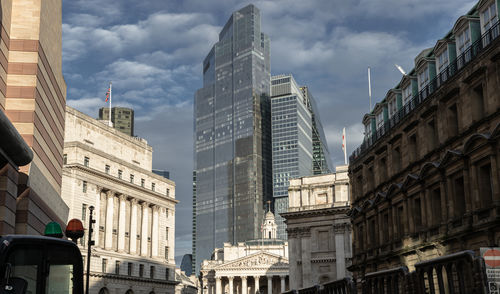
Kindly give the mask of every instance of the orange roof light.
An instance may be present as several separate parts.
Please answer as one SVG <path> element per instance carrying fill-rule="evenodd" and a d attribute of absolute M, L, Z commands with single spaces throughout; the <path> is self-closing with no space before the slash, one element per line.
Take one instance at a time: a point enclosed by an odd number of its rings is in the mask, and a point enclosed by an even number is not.
<path fill-rule="evenodd" d="M 82 222 L 78 219 L 72 219 L 67 224 L 65 232 L 66 236 L 73 240 L 73 242 L 75 242 L 80 238 L 84 236 L 84 228 Z"/>

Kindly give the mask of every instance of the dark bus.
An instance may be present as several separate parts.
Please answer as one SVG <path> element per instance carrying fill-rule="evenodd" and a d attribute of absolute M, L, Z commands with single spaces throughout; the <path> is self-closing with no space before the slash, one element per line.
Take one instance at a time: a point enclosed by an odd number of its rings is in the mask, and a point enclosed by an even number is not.
<path fill-rule="evenodd" d="M 49 293 L 60 294 L 64 293 L 83 294 L 83 272 L 82 257 L 80 251 L 75 243 L 62 239 L 50 237 L 25 235 L 7 235 L 0 237 L 0 275 L 1 281 L 0 293 L 13 293 L 42 294 Z"/>

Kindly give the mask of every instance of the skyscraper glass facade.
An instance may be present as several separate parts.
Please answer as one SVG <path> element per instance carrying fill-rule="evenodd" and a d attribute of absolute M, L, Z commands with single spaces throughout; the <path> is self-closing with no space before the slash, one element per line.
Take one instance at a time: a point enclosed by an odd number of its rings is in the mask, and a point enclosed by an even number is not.
<path fill-rule="evenodd" d="M 296 83 L 292 75 L 280 75 L 272 77 L 271 82 L 271 91 L 272 95 L 271 102 L 272 124 L 273 172 L 273 194 L 277 228 L 277 237 L 281 239 L 286 239 L 286 227 L 283 219 L 279 214 L 287 211 L 288 207 L 288 193 L 289 179 L 303 176 L 312 175 L 313 162 L 312 123 L 312 115 L 308 108 L 308 103 L 301 90 Z"/>
<path fill-rule="evenodd" d="M 260 31 L 260 12 L 255 6 L 249 5 L 233 13 L 221 32 L 218 41 L 213 47 L 203 62 L 203 87 L 195 93 L 194 117 L 195 137 L 194 156 L 196 176 L 196 268 L 198 273 L 200 261 L 209 259 L 214 248 L 222 246 L 224 242 L 234 243 L 260 237 L 260 228 L 263 218 L 265 201 L 272 199 L 271 125 L 270 104 L 270 79 L 269 38 Z"/>
<path fill-rule="evenodd" d="M 309 90 L 307 86 L 301 87 L 301 89 L 307 102 L 308 108 L 312 115 L 312 123 L 313 155 L 313 175 L 322 174 L 333 172 L 333 167 L 330 156 L 326 139 L 320 117 L 319 112 L 315 100 Z"/>

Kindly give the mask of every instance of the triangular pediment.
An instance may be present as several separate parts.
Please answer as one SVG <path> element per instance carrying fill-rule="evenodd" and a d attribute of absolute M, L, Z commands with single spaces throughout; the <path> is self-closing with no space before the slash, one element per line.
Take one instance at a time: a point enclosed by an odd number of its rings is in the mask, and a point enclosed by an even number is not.
<path fill-rule="evenodd" d="M 272 253 L 261 251 L 256 253 L 236 259 L 220 265 L 214 268 L 216 270 L 241 269 L 281 269 L 285 268 L 288 269 L 288 259 L 284 257 Z"/>

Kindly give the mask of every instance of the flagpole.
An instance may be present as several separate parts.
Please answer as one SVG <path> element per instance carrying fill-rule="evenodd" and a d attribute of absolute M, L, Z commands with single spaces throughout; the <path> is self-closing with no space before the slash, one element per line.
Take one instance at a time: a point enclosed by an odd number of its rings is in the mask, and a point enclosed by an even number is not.
<path fill-rule="evenodd" d="M 111 108 L 112 110 L 112 83 L 110 80 L 109 89 L 109 97 L 110 101 L 109 110 L 109 126 L 112 127 L 111 115 L 112 113 Z"/>
<path fill-rule="evenodd" d="M 347 149 L 346 142 L 345 127 L 343 129 L 343 147 L 344 147 L 343 149 L 344 153 L 345 165 L 347 165 Z"/>
<path fill-rule="evenodd" d="M 370 107 L 369 112 L 373 111 L 372 110 L 372 99 L 371 86 L 371 82 L 370 67 L 368 67 L 368 77 L 369 93 L 369 99 Z"/>

